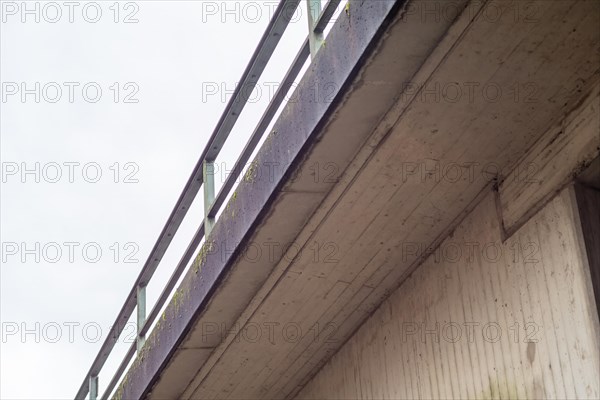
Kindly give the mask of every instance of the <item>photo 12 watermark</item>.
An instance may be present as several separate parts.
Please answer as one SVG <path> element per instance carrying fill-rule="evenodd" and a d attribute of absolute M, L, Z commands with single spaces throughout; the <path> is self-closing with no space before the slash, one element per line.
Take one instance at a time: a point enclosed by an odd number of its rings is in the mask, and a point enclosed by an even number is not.
<path fill-rule="evenodd" d="M 453 22 L 461 15 L 465 15 L 471 21 L 484 22 L 494 24 L 494 23 L 507 22 L 533 24 L 540 21 L 539 16 L 543 10 L 539 2 L 524 0 L 494 0 L 488 1 L 478 0 L 466 2 L 451 0 L 426 0 L 420 1 L 408 2 L 402 15 L 401 22 L 439 23 L 440 22 Z"/>
<path fill-rule="evenodd" d="M 455 184 L 459 183 L 490 182 L 507 181 L 534 184 L 539 183 L 538 175 L 540 168 L 537 164 L 532 162 L 520 164 L 516 166 L 506 166 L 490 161 L 447 160 L 429 159 L 423 159 L 412 161 L 408 160 L 400 163 L 400 167 L 396 168 L 398 181 L 402 183 L 446 183 Z"/>
<path fill-rule="evenodd" d="M 107 333 L 111 331 L 111 327 L 103 327 L 97 322 L 89 321 L 85 322 L 67 321 L 58 322 L 54 321 L 43 322 L 3 321 L 1 325 L 1 339 L 3 344 L 18 343 L 38 344 L 43 343 L 48 343 L 52 344 L 61 343 L 67 343 L 71 344 L 79 342 L 86 343 L 97 343 L 104 339 Z M 132 343 L 136 340 L 137 334 L 137 325 L 133 322 L 129 322 L 124 325 L 121 336 L 117 338 L 117 342 L 126 343 Z"/>
<path fill-rule="evenodd" d="M 101 1 L 97 2 L 91 1 L 1 1 L 0 5 L 1 23 L 35 23 L 58 24 L 65 23 L 69 24 L 80 23 L 96 24 L 102 21 L 108 21 L 113 23 L 134 24 L 139 23 L 140 3 L 128 1 Z"/>
<path fill-rule="evenodd" d="M 122 104 L 136 104 L 140 101 L 138 97 L 140 89 L 139 85 L 135 82 L 121 82 L 101 83 L 93 81 L 81 82 L 72 81 L 68 82 L 22 82 L 8 81 L 1 84 L 1 99 L 2 103 L 47 103 L 51 104 L 62 103 L 72 104 L 76 103 L 95 104 L 101 102 L 110 102 Z"/>
<path fill-rule="evenodd" d="M 283 7 L 282 12 L 283 18 L 292 23 L 302 22 L 306 23 L 306 18 L 301 7 L 296 7 L 294 3 L 288 3 L 275 0 L 254 1 L 252 0 L 230 0 L 212 1 L 209 0 L 201 2 L 201 22 L 204 23 L 214 22 L 222 24 L 233 23 L 258 23 L 271 20 L 275 14 L 278 7 Z"/>
<path fill-rule="evenodd" d="M 201 86 L 201 95 L 203 103 L 215 102 L 224 104 L 228 103 L 232 99 L 237 90 L 239 95 L 235 98 L 235 103 L 246 103 L 254 104 L 262 101 L 271 102 L 280 91 L 283 91 L 285 103 L 297 103 L 301 102 L 331 104 L 337 92 L 338 86 L 333 82 L 313 82 L 303 84 L 302 91 L 296 91 L 300 84 L 296 82 L 291 82 L 282 86 L 281 82 L 272 82 L 268 81 L 255 83 L 253 82 L 241 84 L 239 82 L 233 83 L 223 81 L 219 82 L 203 82 Z"/>
<path fill-rule="evenodd" d="M 103 182 L 130 184 L 136 184 L 140 182 L 138 175 L 140 168 L 138 163 L 129 161 L 123 162 L 101 163 L 93 161 L 84 162 L 76 161 L 25 162 L 5 161 L 0 164 L 1 183 L 5 184 L 9 183 L 34 184 L 45 183 L 49 184 L 66 183 L 82 183 L 93 184 Z"/>
<path fill-rule="evenodd" d="M 446 240 L 434 249 L 430 244 L 415 242 L 404 242 L 400 245 L 402 254 L 401 258 L 404 263 L 417 260 L 427 255 L 434 264 L 448 263 L 452 264 L 459 263 L 472 263 L 480 261 L 488 263 L 503 263 L 508 262 L 512 263 L 535 264 L 541 262 L 540 244 L 533 241 L 522 242 L 518 241 L 511 241 L 509 245 L 494 241 L 456 241 Z"/>
<path fill-rule="evenodd" d="M 1 260 L 4 265 L 19 264 L 43 263 L 48 264 L 65 263 L 72 264 L 79 263 L 95 264 L 102 261 L 107 262 L 132 264 L 141 262 L 137 257 L 140 247 L 138 243 L 131 241 L 122 243 L 118 242 L 104 243 L 93 241 L 82 242 L 78 241 L 34 241 L 30 242 L 20 241 L 1 241 Z"/>
<path fill-rule="evenodd" d="M 200 329 L 202 343 L 222 342 L 229 334 L 234 336 L 233 341 L 239 343 L 276 345 L 282 343 L 316 342 L 321 343 L 337 343 L 338 339 L 335 336 L 338 327 L 334 322 L 322 323 L 315 323 L 307 327 L 295 321 L 281 322 L 272 321 L 254 322 L 250 321 L 243 325 L 236 323 L 231 325 L 223 322 L 209 322 L 201 322 Z M 57 322 L 53 321 L 45 322 L 3 321 L 1 325 L 1 338 L 2 344 L 18 343 L 48 343 L 52 344 L 61 343 L 97 343 L 105 339 L 112 330 L 112 326 L 107 327 L 92 321 L 83 322 L 67 321 Z M 115 338 L 117 343 L 135 343 L 137 336 L 137 323 L 128 321 L 122 328 L 120 337 Z"/>
<path fill-rule="evenodd" d="M 477 322 L 473 321 L 455 322 L 441 322 L 437 321 L 433 322 L 419 321 L 403 321 L 401 324 L 401 343 L 415 342 L 424 344 L 429 343 L 453 343 L 463 342 L 471 344 L 477 342 L 497 343 L 504 338 L 515 343 L 535 343 L 539 342 L 541 334 L 541 326 L 534 322 L 514 322 L 507 326 L 508 322 L 502 324 L 495 321 Z"/>
<path fill-rule="evenodd" d="M 229 335 L 233 335 L 235 343 L 266 344 L 276 345 L 279 343 L 297 343 L 302 342 L 337 343 L 338 339 L 335 336 L 338 328 L 336 323 L 331 322 L 319 324 L 318 322 L 310 326 L 305 326 L 295 321 L 283 322 L 268 321 L 258 322 L 254 322 L 250 321 L 242 326 L 238 323 L 230 325 L 223 322 L 219 323 L 215 322 L 203 322 L 200 327 L 202 343 L 208 343 L 221 342 Z"/>
<path fill-rule="evenodd" d="M 204 243 L 196 259 L 196 264 L 203 264 L 211 257 L 217 257 L 221 262 L 226 261 L 231 257 L 235 255 L 239 261 L 243 261 L 249 263 L 272 263 L 282 260 L 289 262 L 301 259 L 314 263 L 322 263 L 327 264 L 338 263 L 342 256 L 339 245 L 333 241 L 318 241 L 314 240 L 303 244 L 297 243 L 293 241 L 285 242 L 271 240 L 262 242 L 252 241 L 243 244 L 237 243 L 210 241 Z"/>
<path fill-rule="evenodd" d="M 537 82 L 530 81 L 522 82 L 516 82 L 506 85 L 491 81 L 482 82 L 472 81 L 429 81 L 425 82 L 404 82 L 402 86 L 400 99 L 404 101 L 412 101 L 421 103 L 430 104 L 442 103 L 453 104 L 459 103 L 468 104 L 476 104 L 497 103 L 503 101 L 524 104 L 536 103 L 539 102 L 538 94 L 539 86 Z"/>
<path fill-rule="evenodd" d="M 267 161 L 261 162 L 253 161 L 238 165 L 225 162 L 215 162 L 207 170 L 207 175 L 211 175 L 216 182 L 224 183 L 234 175 L 236 183 L 261 181 L 266 182 L 275 182 L 277 178 L 286 173 L 291 165 L 291 163 L 282 163 L 274 161 Z M 289 174 L 289 179 L 292 183 L 303 179 L 307 182 L 318 184 L 323 183 L 330 184 L 337 183 L 341 175 L 342 170 L 338 164 L 332 161 L 325 161 L 321 162 L 312 162 L 295 169 Z"/>

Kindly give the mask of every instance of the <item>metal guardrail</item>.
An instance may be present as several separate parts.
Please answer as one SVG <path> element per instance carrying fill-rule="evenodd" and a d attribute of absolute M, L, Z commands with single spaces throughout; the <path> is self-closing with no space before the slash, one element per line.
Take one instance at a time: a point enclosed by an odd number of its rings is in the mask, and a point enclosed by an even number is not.
<path fill-rule="evenodd" d="M 309 33 L 277 90 L 219 192 L 215 198 L 214 162 L 247 102 L 249 94 L 253 90 L 298 7 L 301 0 L 281 0 L 235 90 L 175 205 L 150 254 L 127 297 L 112 327 L 84 379 L 76 396 L 75 400 L 84 400 L 89 393 L 89 400 L 96 400 L 98 395 L 98 376 L 133 312 L 137 309 L 137 337 L 128 350 L 103 394 L 102 399 L 108 399 L 134 356 L 144 345 L 145 337 L 160 311 L 169 298 L 176 284 L 194 255 L 204 236 L 210 233 L 216 216 L 276 113 L 307 59 L 315 55 L 323 43 L 324 30 L 334 14 L 341 0 L 329 0 L 323 8 L 320 0 L 307 0 Z M 146 316 L 146 287 L 180 226 L 202 185 L 203 186 L 205 216 L 151 311 Z"/>

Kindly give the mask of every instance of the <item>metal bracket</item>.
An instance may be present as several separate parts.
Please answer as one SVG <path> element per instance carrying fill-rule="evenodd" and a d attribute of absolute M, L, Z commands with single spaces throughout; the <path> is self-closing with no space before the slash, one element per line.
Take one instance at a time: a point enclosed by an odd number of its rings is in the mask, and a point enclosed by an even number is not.
<path fill-rule="evenodd" d="M 89 381 L 89 399 L 92 400 L 96 400 L 98 395 L 98 376 L 90 376 Z"/>
<path fill-rule="evenodd" d="M 316 54 L 324 42 L 324 35 L 322 31 L 320 32 L 316 30 L 316 25 L 319 20 L 321 13 L 322 7 L 321 0 L 307 0 L 308 19 L 309 31 L 309 39 L 311 58 L 314 58 Z"/>
<path fill-rule="evenodd" d="M 205 220 L 204 224 L 205 232 L 205 236 L 209 235 L 213 227 L 215 222 L 215 218 L 210 216 L 209 212 L 213 203 L 215 199 L 215 191 L 214 168 L 214 162 L 210 161 L 204 160 L 203 165 L 203 172 L 204 204 L 204 210 Z"/>
<path fill-rule="evenodd" d="M 145 323 L 146 317 L 146 286 L 141 286 L 141 285 L 137 287 L 137 332 L 138 332 L 136 340 L 137 344 L 137 352 L 140 352 L 145 343 L 145 334 L 141 334 L 141 330 Z"/>

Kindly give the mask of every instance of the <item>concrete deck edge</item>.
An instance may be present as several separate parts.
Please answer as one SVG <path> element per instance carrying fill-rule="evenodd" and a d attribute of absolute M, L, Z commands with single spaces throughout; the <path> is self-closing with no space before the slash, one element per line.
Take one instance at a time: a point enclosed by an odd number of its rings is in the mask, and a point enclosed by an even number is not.
<path fill-rule="evenodd" d="M 194 321 L 208 302 L 237 255 L 236 250 L 242 248 L 244 243 L 268 212 L 281 186 L 286 183 L 299 160 L 318 136 L 319 130 L 349 90 L 350 84 L 362 66 L 362 61 L 369 55 L 402 3 L 402 0 L 352 1 L 351 15 L 341 15 L 327 38 L 327 45 L 319 53 L 303 77 L 293 97 L 299 101 L 287 104 L 243 180 L 237 187 L 235 192 L 180 286 L 149 336 L 144 347 L 125 376 L 114 395 L 114 399 L 140 399 L 145 397 L 178 346 L 184 339 Z M 231 244 L 226 248 L 234 250 L 225 255 L 211 251 L 210 242 Z M 333 102 L 321 97 L 331 97 L 331 92 L 314 91 L 315 85 L 335 87 Z"/>

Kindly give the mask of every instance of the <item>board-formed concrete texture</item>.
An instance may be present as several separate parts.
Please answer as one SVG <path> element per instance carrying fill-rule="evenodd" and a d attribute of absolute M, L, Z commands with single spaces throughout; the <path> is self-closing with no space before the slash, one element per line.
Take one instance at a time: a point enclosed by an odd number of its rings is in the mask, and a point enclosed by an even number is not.
<path fill-rule="evenodd" d="M 328 397 L 320 386 L 337 362 L 337 374 L 358 374 L 358 359 L 341 358 L 353 342 L 365 337 L 361 326 L 390 294 L 402 298 L 403 283 L 459 225 L 494 190 L 501 241 L 517 232 L 598 155 L 598 86 L 600 62 L 600 10 L 597 2 L 570 0 L 520 2 L 510 1 L 432 1 L 352 0 L 333 28 L 279 118 L 161 318 L 114 395 L 116 399 L 154 399 L 293 398 L 317 375 L 302 394 L 310 398 Z M 451 392 L 493 398 L 513 392 L 509 383 L 482 385 L 482 391 Z M 384 386 L 351 393 L 362 398 L 395 398 Z M 546 389 L 547 379 L 525 394 L 562 394 Z M 579 339 L 587 346 L 598 339 L 597 332 Z M 531 165 L 538 167 L 534 184 L 528 180 Z M 339 388 L 327 388 L 332 396 L 345 396 Z M 410 379 L 388 370 L 388 379 Z M 427 392 L 432 397 L 448 397 L 449 392 Z M 597 328 L 597 313 L 590 315 L 589 325 Z M 548 357 L 538 345 L 536 360 Z M 554 329 L 567 329 L 549 318 Z M 415 390 L 410 396 L 427 396 Z M 521 361 L 528 362 L 526 348 Z"/>
<path fill-rule="evenodd" d="M 594 399 L 600 397 L 600 359 L 598 345 L 598 321 L 589 315 L 595 313 L 594 299 L 586 288 L 589 277 L 585 254 L 578 246 L 579 224 L 572 187 L 568 187 L 549 202 L 508 240 L 502 241 L 501 225 L 493 192 L 489 191 L 480 204 L 421 266 L 378 309 L 348 342 L 301 392 L 298 399 L 414 399 L 418 398 L 475 399 L 560 399 L 581 398 Z M 441 257 L 447 251 L 452 252 L 452 257 Z M 576 335 L 570 327 L 580 329 Z"/>

